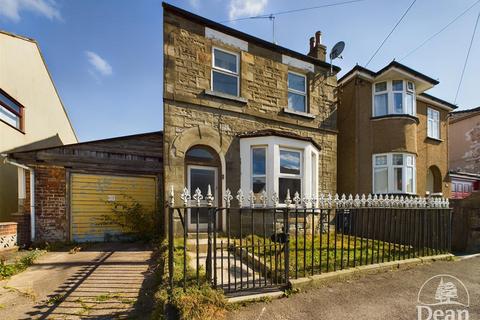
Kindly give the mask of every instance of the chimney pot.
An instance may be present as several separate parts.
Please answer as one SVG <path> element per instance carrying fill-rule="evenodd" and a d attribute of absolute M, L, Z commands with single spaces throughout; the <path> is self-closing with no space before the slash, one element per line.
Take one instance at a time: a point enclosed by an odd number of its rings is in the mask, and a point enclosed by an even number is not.
<path fill-rule="evenodd" d="M 318 30 L 315 34 L 316 41 L 315 42 L 315 46 L 319 46 L 317 45 L 321 44 L 321 32 L 319 31 Z"/>
<path fill-rule="evenodd" d="M 310 52 L 312 52 L 315 46 L 315 41 L 314 37 L 311 37 L 310 40 Z"/>

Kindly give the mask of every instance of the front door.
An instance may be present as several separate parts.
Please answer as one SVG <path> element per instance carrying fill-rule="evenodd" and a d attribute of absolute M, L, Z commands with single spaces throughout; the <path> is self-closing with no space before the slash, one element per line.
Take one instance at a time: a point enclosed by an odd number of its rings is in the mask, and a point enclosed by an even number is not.
<path fill-rule="evenodd" d="M 205 198 L 208 191 L 208 185 L 210 185 L 214 200 L 214 206 L 216 206 L 218 202 L 218 185 L 217 187 L 218 176 L 217 167 L 200 166 L 190 165 L 188 167 L 188 189 L 190 190 L 192 197 L 192 204 L 196 205 L 193 198 L 196 189 L 200 188 L 203 198 L 201 202 L 202 207 L 207 205 Z M 188 231 L 195 231 L 197 228 L 197 222 L 199 231 L 206 231 L 208 227 L 208 209 L 206 208 L 197 209 L 193 208 L 188 210 Z"/>

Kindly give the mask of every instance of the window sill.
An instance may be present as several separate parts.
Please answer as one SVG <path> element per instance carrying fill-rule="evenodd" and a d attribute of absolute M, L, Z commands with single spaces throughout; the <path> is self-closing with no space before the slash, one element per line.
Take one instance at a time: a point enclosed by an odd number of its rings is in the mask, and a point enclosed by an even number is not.
<path fill-rule="evenodd" d="M 247 104 L 248 100 L 245 98 L 237 96 L 235 96 L 219 92 L 208 90 L 204 90 L 204 94 L 207 96 L 224 99 L 228 100 L 233 101 L 244 104 Z"/>
<path fill-rule="evenodd" d="M 432 137 L 428 136 L 427 136 L 426 140 L 430 140 L 431 141 L 440 143 L 445 141 L 442 139 Z"/>
<path fill-rule="evenodd" d="M 4 123 L 5 124 L 15 130 L 23 134 L 24 134 L 26 133 L 22 130 L 16 127 L 1 119 L 0 118 L 0 122 Z"/>
<path fill-rule="evenodd" d="M 293 110 L 286 107 L 283 110 L 283 112 L 289 114 L 294 115 L 311 119 L 315 119 L 316 117 L 316 116 L 310 113 Z"/>
<path fill-rule="evenodd" d="M 418 117 L 412 115 L 406 114 L 387 114 L 389 115 L 378 116 L 374 116 L 369 119 L 376 121 L 374 120 L 393 119 L 409 119 L 416 122 L 418 124 L 419 124 L 419 120 Z"/>

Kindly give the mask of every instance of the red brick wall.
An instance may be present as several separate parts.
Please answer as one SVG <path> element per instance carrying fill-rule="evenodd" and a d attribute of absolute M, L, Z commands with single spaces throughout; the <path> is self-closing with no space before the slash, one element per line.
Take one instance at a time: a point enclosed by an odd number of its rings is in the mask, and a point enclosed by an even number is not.
<path fill-rule="evenodd" d="M 0 236 L 3 236 L 17 233 L 17 223 L 13 222 L 3 222 L 5 223 L 0 223 Z"/>
<path fill-rule="evenodd" d="M 35 174 L 35 241 L 65 241 L 67 237 L 68 226 L 66 214 L 66 173 L 64 167 L 44 166 L 34 166 Z M 26 213 L 30 213 L 29 201 L 30 193 L 29 186 L 27 183 L 27 198 L 25 202 L 25 209 Z"/>

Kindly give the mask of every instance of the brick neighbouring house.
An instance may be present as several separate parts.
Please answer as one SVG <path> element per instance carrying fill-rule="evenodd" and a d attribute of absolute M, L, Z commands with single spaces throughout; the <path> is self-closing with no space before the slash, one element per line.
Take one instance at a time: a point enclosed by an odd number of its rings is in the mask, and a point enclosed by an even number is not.
<path fill-rule="evenodd" d="M 240 188 L 247 194 L 251 190 L 259 194 L 264 188 L 269 195 L 276 191 L 282 201 L 288 188 L 292 193 L 297 191 L 304 195 L 336 192 L 337 129 L 336 124 L 336 74 L 340 69 L 334 65 L 330 74 L 330 64 L 325 62 L 326 48 L 321 42 L 320 32 L 310 39 L 310 52 L 305 55 L 238 31 L 170 5 L 163 2 L 164 16 L 164 156 L 165 191 L 167 196 L 171 188 L 178 192 L 187 186 L 192 193 L 198 186 L 205 195 L 208 184 L 212 186 L 217 205 L 222 205 L 224 192 L 228 188 L 234 192 Z M 219 227 L 226 220 L 220 218 Z M 187 226 L 191 220 L 187 216 Z"/>
<path fill-rule="evenodd" d="M 137 201 L 153 213 L 158 212 L 162 191 L 163 132 L 153 132 L 142 134 L 26 151 L 13 151 L 8 154 L 8 160 L 14 164 L 24 166 L 26 170 L 34 173 L 34 207 L 31 206 L 30 175 L 26 174 L 21 182 L 25 191 L 25 202 L 21 214 L 17 216 L 19 244 L 24 244 L 33 241 L 101 241 L 113 239 L 120 233 L 117 228 L 110 226 L 101 226 L 96 219 L 102 215 L 111 213 L 110 205 L 120 202 Z M 32 215 L 34 224 L 30 224 Z M 34 235 L 30 234 L 33 229 Z"/>
<path fill-rule="evenodd" d="M 440 82 L 397 62 L 393 61 L 377 73 L 358 65 L 348 72 L 339 80 L 338 139 L 338 191 L 344 193 L 400 194 L 409 195 L 443 194 L 447 198 L 450 194 L 448 167 L 448 114 L 457 107 L 452 104 L 425 93 Z"/>

